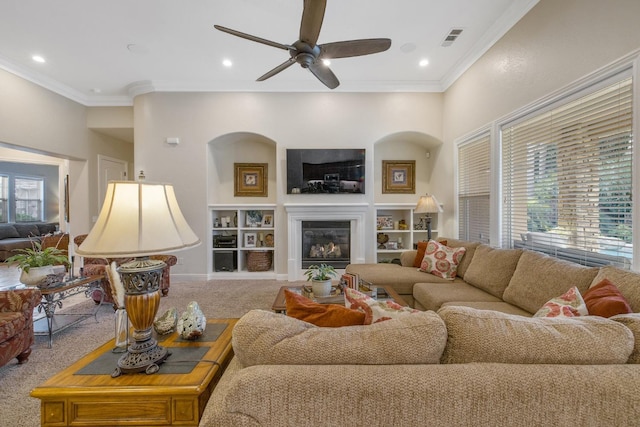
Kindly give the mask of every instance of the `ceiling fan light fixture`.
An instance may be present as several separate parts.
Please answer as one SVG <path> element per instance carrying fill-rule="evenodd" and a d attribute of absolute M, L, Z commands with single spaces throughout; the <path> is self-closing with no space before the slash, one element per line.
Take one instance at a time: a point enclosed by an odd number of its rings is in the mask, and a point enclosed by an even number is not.
<path fill-rule="evenodd" d="M 323 64 L 324 65 L 328 67 L 331 65 L 331 61 L 328 59 L 324 59 L 322 60 Z"/>

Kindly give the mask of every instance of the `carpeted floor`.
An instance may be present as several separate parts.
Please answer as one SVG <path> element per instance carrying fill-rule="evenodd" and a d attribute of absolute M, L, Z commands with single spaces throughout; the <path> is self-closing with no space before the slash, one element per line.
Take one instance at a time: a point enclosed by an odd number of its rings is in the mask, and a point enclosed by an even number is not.
<path fill-rule="evenodd" d="M 98 314 L 98 323 L 91 317 L 73 327 L 54 335 L 53 349 L 47 347 L 48 337 L 37 336 L 29 361 L 23 365 L 17 365 L 15 359 L 8 364 L 0 368 L 0 425 L 10 427 L 36 427 L 40 425 L 40 400 L 30 397 L 30 391 L 61 370 L 113 337 L 114 331 L 114 321 L 112 306 L 102 306 Z M 176 307 L 179 314 L 183 312 L 190 301 L 197 301 L 207 318 L 240 317 L 253 308 L 269 310 L 280 286 L 295 285 L 291 282 L 268 280 L 215 280 L 203 282 L 172 283 L 169 295 L 161 300 L 160 314 L 170 307 Z M 73 306 L 65 306 L 62 311 L 84 313 L 92 312 L 94 305 L 92 300 L 82 300 Z"/>

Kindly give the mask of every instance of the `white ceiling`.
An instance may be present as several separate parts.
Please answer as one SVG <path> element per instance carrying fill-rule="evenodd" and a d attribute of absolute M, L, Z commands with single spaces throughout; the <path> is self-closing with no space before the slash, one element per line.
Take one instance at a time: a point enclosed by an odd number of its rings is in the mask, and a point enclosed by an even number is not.
<path fill-rule="evenodd" d="M 303 4 L 302 0 L 66 0 L 0 0 L 0 67 L 87 106 L 131 105 L 133 96 L 152 91 L 253 91 L 314 92 L 330 91 L 309 72 L 295 65 L 264 82 L 255 82 L 257 78 L 290 57 L 285 51 L 232 36 L 214 29 L 216 24 L 285 44 L 297 41 Z M 442 92 L 539 1 L 531 0 L 328 0 L 323 25 L 318 43 L 367 38 L 390 38 L 393 44 L 388 51 L 374 55 L 334 60 L 330 66 L 342 84 L 334 91 L 353 92 L 385 92 L 389 91 Z M 454 27 L 464 29 L 461 35 L 450 47 L 441 47 L 444 38 Z M 42 64 L 31 60 L 33 54 L 42 55 L 47 61 Z M 430 61 L 428 67 L 419 67 L 418 62 L 425 58 Z M 234 61 L 230 69 L 222 65 L 223 59 Z"/>

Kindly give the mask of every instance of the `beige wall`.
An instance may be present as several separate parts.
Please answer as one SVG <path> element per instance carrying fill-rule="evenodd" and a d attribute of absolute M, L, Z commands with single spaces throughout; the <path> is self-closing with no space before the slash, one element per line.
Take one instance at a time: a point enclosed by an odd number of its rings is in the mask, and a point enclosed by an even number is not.
<path fill-rule="evenodd" d="M 287 203 L 368 203 L 396 201 L 384 199 L 375 186 L 374 171 L 381 159 L 373 159 L 375 143 L 394 144 L 393 134 L 424 135 L 418 141 L 440 144 L 442 139 L 442 94 L 379 94 L 315 93 L 153 93 L 136 97 L 134 104 L 136 171 L 143 168 L 148 180 L 172 182 L 176 189 L 178 200 L 189 223 L 204 243 L 198 247 L 180 254 L 185 264 L 173 267 L 177 273 L 206 274 L 208 266 L 207 251 L 210 233 L 206 206 L 211 203 L 276 203 L 280 206 Z M 286 195 L 286 148 L 365 148 L 368 154 L 366 195 Z M 270 197 L 266 199 L 239 200 L 230 198 L 233 184 L 225 177 L 219 177 L 219 163 L 238 161 L 239 157 L 215 158 L 211 144 L 239 132 L 258 135 L 275 145 L 275 159 L 269 167 L 275 169 L 276 181 L 270 187 Z M 397 149 L 391 151 L 391 159 L 402 160 L 414 158 L 416 150 L 414 141 L 408 146 L 399 139 Z M 285 212 L 281 209 L 277 214 L 279 231 L 275 241 L 286 242 Z M 422 167 L 417 174 L 419 192 L 429 191 L 429 173 Z M 278 273 L 286 273 L 286 248 L 282 249 L 277 264 Z M 164 142 L 167 137 L 180 137 L 180 144 L 174 147 Z M 218 190 L 214 183 L 225 179 L 230 189 Z M 415 202 L 418 195 L 403 195 L 402 202 Z M 244 158 L 256 161 L 255 151 L 247 149 Z M 419 150 L 424 157 L 425 147 Z"/>
<path fill-rule="evenodd" d="M 459 138 L 565 86 L 591 73 L 640 47 L 640 27 L 637 20 L 640 15 L 640 0 L 541 0 L 535 7 L 447 90 L 444 99 L 444 156 L 450 163 L 440 169 L 443 179 L 439 184 L 447 189 L 444 193 L 453 196 L 455 192 L 453 181 L 454 168 L 453 163 L 454 141 Z M 451 198 L 444 203 L 450 206 L 454 202 Z"/>
<path fill-rule="evenodd" d="M 61 177 L 69 173 L 70 179 L 71 207 L 71 234 L 87 233 L 92 226 L 91 217 L 98 214 L 97 177 L 97 155 L 103 154 L 133 163 L 133 148 L 132 144 L 88 130 L 87 122 L 87 108 L 7 72 L 0 70 L 0 144 L 5 147 L 0 153 L 1 158 L 56 164 L 61 165 Z M 122 111 L 118 109 L 118 114 L 123 115 Z"/>

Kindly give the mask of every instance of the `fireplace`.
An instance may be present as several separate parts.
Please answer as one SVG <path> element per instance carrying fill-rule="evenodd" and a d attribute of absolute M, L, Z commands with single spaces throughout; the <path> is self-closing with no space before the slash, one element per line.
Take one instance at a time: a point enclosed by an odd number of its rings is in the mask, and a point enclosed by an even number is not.
<path fill-rule="evenodd" d="M 302 221 L 302 234 L 301 232 L 302 243 L 301 248 L 302 268 L 307 268 L 312 265 L 322 263 L 331 265 L 337 269 L 346 267 L 350 262 L 350 221 Z"/>
<path fill-rule="evenodd" d="M 366 220 L 369 207 L 369 203 L 331 204 L 284 204 L 287 213 L 288 233 L 288 281 L 305 280 L 302 256 L 303 251 L 302 234 L 302 223 L 307 221 L 314 222 L 341 222 L 349 224 L 349 256 L 348 263 L 365 263 L 365 238 L 367 234 Z M 315 263 L 322 263 L 325 259 L 316 258 Z M 373 245 L 371 250 L 376 250 Z M 344 259 L 348 256 L 343 254 Z"/>

